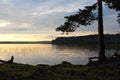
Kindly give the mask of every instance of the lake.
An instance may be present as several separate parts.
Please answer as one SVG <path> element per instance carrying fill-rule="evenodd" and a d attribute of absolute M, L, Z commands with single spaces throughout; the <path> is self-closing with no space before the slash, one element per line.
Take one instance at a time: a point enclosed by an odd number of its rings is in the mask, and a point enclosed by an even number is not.
<path fill-rule="evenodd" d="M 97 47 L 89 45 L 83 46 L 67 45 L 59 45 L 43 44 L 0 44 L 0 59 L 4 60 L 8 60 L 12 57 L 10 56 L 14 56 L 14 62 L 28 64 L 34 65 L 41 64 L 46 64 L 53 65 L 61 63 L 63 61 L 67 61 L 72 63 L 73 64 L 87 64 L 88 62 L 88 57 L 98 56 Z M 116 48 L 114 47 L 115 48 L 110 48 L 106 49 L 106 55 L 108 56 L 112 55 L 115 51 L 119 51 L 117 52 L 120 53 L 120 48 L 116 46 Z"/>

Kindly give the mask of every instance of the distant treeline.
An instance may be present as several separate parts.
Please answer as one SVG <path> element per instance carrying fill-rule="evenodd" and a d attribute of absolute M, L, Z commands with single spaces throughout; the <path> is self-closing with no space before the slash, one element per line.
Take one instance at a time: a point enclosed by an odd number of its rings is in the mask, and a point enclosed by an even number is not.
<path fill-rule="evenodd" d="M 52 44 L 97 44 L 98 42 L 98 35 L 87 35 L 89 36 L 85 36 L 71 37 L 59 37 L 54 40 L 52 40 Z M 105 44 L 120 44 L 120 34 L 113 34 L 109 35 L 111 34 L 107 34 L 105 35 L 104 36 L 105 40 Z"/>
<path fill-rule="evenodd" d="M 3 42 L 4 41 L 0 42 L 0 44 L 51 44 L 51 41 L 38 41 L 34 42 L 36 41 L 30 41 L 32 42 L 28 41 L 5 41 Z"/>

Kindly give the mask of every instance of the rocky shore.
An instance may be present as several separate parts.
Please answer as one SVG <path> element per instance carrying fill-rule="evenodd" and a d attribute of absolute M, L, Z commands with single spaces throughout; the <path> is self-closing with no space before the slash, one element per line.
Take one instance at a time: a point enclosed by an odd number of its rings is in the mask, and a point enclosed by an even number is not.
<path fill-rule="evenodd" d="M 91 63 L 88 64 L 90 65 L 74 65 L 68 62 L 64 61 L 60 64 L 52 66 L 43 64 L 39 64 L 35 66 L 26 64 L 14 63 L 1 63 L 0 66 L 0 80 L 120 80 L 120 75 L 119 77 L 120 71 L 120 58 L 116 58 L 114 61 L 112 60 L 108 62 L 106 62 L 102 64 L 96 64 L 95 62 Z"/>

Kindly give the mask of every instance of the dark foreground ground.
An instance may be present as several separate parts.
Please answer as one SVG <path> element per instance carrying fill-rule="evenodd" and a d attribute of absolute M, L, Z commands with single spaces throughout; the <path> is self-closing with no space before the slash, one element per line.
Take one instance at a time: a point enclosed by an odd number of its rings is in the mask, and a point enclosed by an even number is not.
<path fill-rule="evenodd" d="M 44 65 L 40 64 L 35 66 L 24 64 L 18 64 L 14 63 L 10 64 L 6 63 L 1 63 L 0 66 L 0 80 L 120 80 L 120 64 L 119 64 L 120 62 L 118 60 L 115 62 L 110 62 L 109 64 L 109 62 L 102 64 L 84 65 L 85 66 L 81 65 L 72 65 L 72 64 L 67 62 L 63 62 L 60 64 L 54 66 Z"/>

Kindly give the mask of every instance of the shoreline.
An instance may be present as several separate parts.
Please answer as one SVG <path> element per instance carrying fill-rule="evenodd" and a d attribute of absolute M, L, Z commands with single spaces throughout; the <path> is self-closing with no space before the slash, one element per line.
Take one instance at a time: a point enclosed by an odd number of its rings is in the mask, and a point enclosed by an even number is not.
<path fill-rule="evenodd" d="M 40 42 L 0 42 L 0 44 L 51 44 L 51 41 L 42 41 Z"/>
<path fill-rule="evenodd" d="M 120 72 L 120 57 L 114 58 L 114 57 L 112 58 L 106 62 L 101 64 L 97 62 L 93 61 L 94 62 L 87 64 L 89 65 L 74 65 L 69 62 L 63 61 L 61 64 L 53 65 L 52 66 L 47 64 L 39 64 L 35 66 L 33 65 L 18 63 L 4 63 L 0 64 L 0 80 L 120 80 L 119 74 Z"/>

